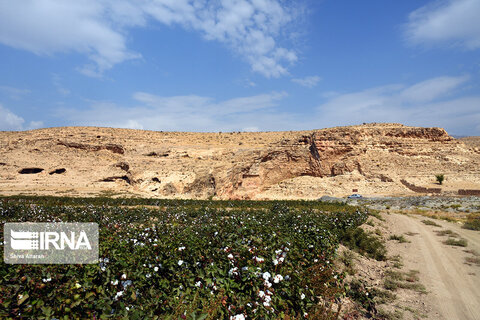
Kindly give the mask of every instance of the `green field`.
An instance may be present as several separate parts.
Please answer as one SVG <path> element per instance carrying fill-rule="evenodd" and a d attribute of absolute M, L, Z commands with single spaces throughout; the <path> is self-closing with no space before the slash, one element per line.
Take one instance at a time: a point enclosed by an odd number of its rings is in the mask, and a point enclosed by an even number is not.
<path fill-rule="evenodd" d="M 332 264 L 340 239 L 366 221 L 367 213 L 347 205 L 304 201 L 216 201 L 133 199 L 37 197 L 2 197 L 0 201 L 0 222 L 98 222 L 100 232 L 100 262 L 93 265 L 18 265 L 0 264 L 0 318 L 11 319 L 23 318 L 48 319 L 250 319 L 334 319 L 337 300 L 345 295 L 343 275 L 336 272 Z M 3 227 L 0 239 L 3 245 Z"/>

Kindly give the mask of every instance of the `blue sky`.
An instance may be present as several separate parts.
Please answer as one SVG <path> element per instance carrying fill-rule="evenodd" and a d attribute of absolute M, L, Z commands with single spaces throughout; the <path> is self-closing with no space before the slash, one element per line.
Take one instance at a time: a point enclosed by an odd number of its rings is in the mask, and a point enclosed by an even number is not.
<path fill-rule="evenodd" d="M 0 0 L 0 130 L 26 130 L 44 127 L 89 125 L 171 131 L 241 131 L 302 130 L 374 122 L 397 122 L 409 125 L 443 127 L 453 135 L 480 135 L 480 0 L 389 0 L 350 1 L 318 0 L 285 1 L 281 0 L 100 0 L 69 1 L 65 0 Z"/>

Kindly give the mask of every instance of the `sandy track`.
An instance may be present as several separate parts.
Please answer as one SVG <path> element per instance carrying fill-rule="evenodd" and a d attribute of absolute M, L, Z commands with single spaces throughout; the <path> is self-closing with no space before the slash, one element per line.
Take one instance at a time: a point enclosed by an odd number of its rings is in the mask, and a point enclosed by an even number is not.
<path fill-rule="evenodd" d="M 465 265 L 465 258 L 472 255 L 464 251 L 471 248 L 480 254 L 480 232 L 463 229 L 459 226 L 453 223 L 435 220 L 442 228 L 426 225 L 421 222 L 424 218 L 393 214 L 387 218 L 396 231 L 400 233 L 412 232 L 417 234 L 408 237 L 411 243 L 399 249 L 399 253 L 403 256 L 406 269 L 420 270 L 420 281 L 426 286 L 429 293 L 425 298 L 425 306 L 428 311 L 428 319 L 462 320 L 480 319 L 480 267 Z M 434 231 L 449 229 L 456 232 L 462 237 L 468 240 L 468 248 L 447 246 L 441 242 L 448 238 L 436 235 Z"/>

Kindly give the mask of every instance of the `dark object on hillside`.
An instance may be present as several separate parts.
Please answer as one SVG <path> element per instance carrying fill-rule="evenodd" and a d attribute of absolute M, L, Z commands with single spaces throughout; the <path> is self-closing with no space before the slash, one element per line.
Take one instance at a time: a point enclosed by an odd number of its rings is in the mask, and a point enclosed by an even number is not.
<path fill-rule="evenodd" d="M 20 174 L 36 174 L 41 172 L 45 170 L 42 168 L 24 168 L 19 171 Z"/>
<path fill-rule="evenodd" d="M 440 188 L 429 188 L 414 186 L 416 185 L 407 182 L 407 181 L 403 179 L 399 181 L 409 189 L 415 192 L 422 193 L 441 193 L 442 189 Z"/>
<path fill-rule="evenodd" d="M 125 171 L 128 171 L 129 169 L 130 168 L 128 163 L 126 162 L 121 161 L 121 162 L 116 163 L 114 166 L 119 168 Z"/>
<path fill-rule="evenodd" d="M 458 192 L 459 195 L 478 196 L 480 196 L 480 190 L 470 189 L 459 189 Z"/>
<path fill-rule="evenodd" d="M 100 180 L 100 182 L 114 182 L 118 180 L 122 180 L 130 184 L 132 183 L 131 179 L 126 175 L 122 175 L 124 176 L 117 176 L 107 177 L 103 179 Z"/>
<path fill-rule="evenodd" d="M 66 172 L 66 169 L 64 168 L 58 168 L 60 169 L 56 169 L 48 173 L 51 175 L 56 174 L 62 174 Z"/>
<path fill-rule="evenodd" d="M 62 141 L 58 141 L 58 145 L 63 145 L 70 148 L 83 149 L 81 150 L 94 151 L 107 150 L 113 152 L 113 153 L 124 154 L 124 148 L 120 145 L 113 144 L 99 145 L 91 145 L 79 143 Z"/>
<path fill-rule="evenodd" d="M 435 176 L 437 181 L 440 185 L 442 185 L 445 178 L 443 174 L 438 174 Z"/>

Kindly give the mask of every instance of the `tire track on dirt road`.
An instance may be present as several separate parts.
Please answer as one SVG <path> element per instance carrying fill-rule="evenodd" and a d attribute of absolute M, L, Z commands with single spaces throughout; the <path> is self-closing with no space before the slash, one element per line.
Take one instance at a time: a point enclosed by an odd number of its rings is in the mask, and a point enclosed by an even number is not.
<path fill-rule="evenodd" d="M 405 233 L 410 231 L 418 234 L 410 237 L 411 243 L 406 253 L 405 262 L 406 267 L 420 271 L 420 280 L 426 286 L 429 293 L 426 298 L 426 302 L 434 312 L 428 315 L 430 319 L 461 320 L 480 320 L 480 268 L 476 266 L 469 266 L 464 264 L 464 260 L 467 255 L 462 248 L 447 246 L 441 242 L 447 238 L 435 235 L 433 231 L 441 228 L 424 225 L 418 218 L 395 214 L 390 217 L 396 225 L 397 230 Z M 471 248 L 478 251 L 477 245 L 480 239 L 480 232 L 467 233 L 471 243 Z M 442 222 L 441 225 L 453 230 L 463 237 L 467 231 L 447 222 Z"/>

